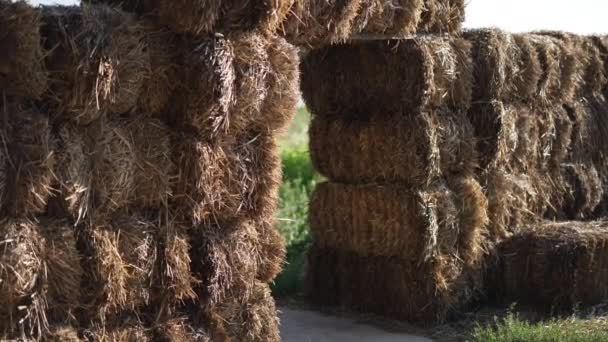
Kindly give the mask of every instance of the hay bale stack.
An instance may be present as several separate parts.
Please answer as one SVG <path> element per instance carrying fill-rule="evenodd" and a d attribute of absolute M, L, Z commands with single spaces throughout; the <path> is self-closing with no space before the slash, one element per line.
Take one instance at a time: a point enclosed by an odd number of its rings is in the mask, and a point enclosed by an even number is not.
<path fill-rule="evenodd" d="M 315 167 L 321 174 L 333 180 L 345 183 L 395 182 L 415 187 L 428 185 L 441 178 L 454 174 L 474 175 L 478 166 L 472 125 L 463 113 L 453 113 L 443 110 L 437 110 L 411 117 L 405 117 L 398 115 L 355 120 L 333 117 L 315 116 L 310 129 L 310 148 L 312 160 Z M 339 139 L 340 143 L 334 144 L 332 139 Z"/>
<path fill-rule="evenodd" d="M 312 112 L 317 115 L 340 115 L 356 117 L 367 117 L 373 115 L 409 115 L 424 111 L 445 107 L 455 110 L 467 110 L 471 102 L 471 89 L 472 79 L 470 53 L 470 45 L 461 38 L 437 38 L 419 38 L 403 41 L 382 41 L 333 46 L 311 51 L 302 62 L 302 90 L 305 101 Z"/>
<path fill-rule="evenodd" d="M 0 50 L 7 52 L 0 57 L 0 147 L 0 339 L 133 341 L 138 340 L 210 340 L 209 336 L 252 341 L 279 340 L 276 310 L 267 284 L 279 274 L 285 257 L 284 241 L 274 225 L 281 169 L 275 136 L 288 126 L 298 101 L 299 63 L 297 49 L 274 33 L 292 5 L 291 1 L 255 1 L 227 2 L 97 1 L 77 7 L 47 6 L 34 10 L 23 2 L 0 1 Z"/>
<path fill-rule="evenodd" d="M 150 69 L 150 57 L 146 49 L 143 24 L 132 16 L 117 9 L 101 5 L 83 5 L 83 7 L 44 7 L 42 13 L 44 44 L 51 54 L 46 59 L 46 64 L 50 74 L 50 92 L 47 98 L 56 104 L 57 112 L 61 117 L 85 126 L 106 114 L 124 114 L 135 106 L 143 85 L 145 73 Z"/>
<path fill-rule="evenodd" d="M 43 59 L 46 52 L 41 45 L 40 26 L 40 14 L 24 1 L 17 1 L 1 0 L 0 5 L 0 46 L 2 46 L 2 56 L 0 56 L 0 89 L 4 95 L 39 98 L 47 87 L 47 73 L 43 64 Z"/>
<path fill-rule="evenodd" d="M 315 246 L 309 255 L 309 296 L 318 304 L 343 306 L 348 308 L 385 314 L 408 320 L 442 320 L 453 309 L 466 304 L 480 287 L 481 265 L 484 253 L 487 219 L 487 201 L 479 184 L 472 178 L 456 178 L 420 189 L 401 187 L 394 185 L 343 185 L 335 183 L 322 183 L 316 188 L 311 204 L 311 228 Z M 423 303 L 435 303 L 425 307 Z M 379 295 L 369 296 L 370 292 Z"/>
<path fill-rule="evenodd" d="M 534 305 L 544 309 L 572 309 L 577 305 L 593 305 L 605 301 L 608 294 L 605 284 L 608 276 L 604 267 L 607 257 L 603 254 L 607 248 L 606 233 L 606 223 L 602 221 L 583 222 L 571 221 L 558 223 L 547 222 L 536 226 L 529 227 L 521 233 L 501 243 L 497 249 L 498 261 L 492 274 L 490 286 L 499 300 L 520 302 Z"/>
<path fill-rule="evenodd" d="M 455 33 L 459 30 L 464 19 L 464 2 L 460 0 L 397 0 L 387 1 L 373 0 L 369 1 L 353 0 L 328 1 L 310 0 L 296 0 L 280 31 L 291 42 L 296 45 L 317 48 L 324 45 L 343 43 L 354 36 L 376 35 L 409 37 L 419 33 L 450 34 Z"/>

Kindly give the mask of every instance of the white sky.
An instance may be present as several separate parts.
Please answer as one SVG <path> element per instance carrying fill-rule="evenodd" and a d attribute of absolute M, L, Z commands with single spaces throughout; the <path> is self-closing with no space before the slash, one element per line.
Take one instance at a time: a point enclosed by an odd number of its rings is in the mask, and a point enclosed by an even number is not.
<path fill-rule="evenodd" d="M 608 0 L 468 0 L 465 27 L 485 27 L 492 26 L 515 32 L 543 29 L 568 31 L 576 33 L 608 33 L 608 20 L 606 16 L 608 12 Z M 34 4 L 76 4 L 78 0 L 30 0 Z"/>

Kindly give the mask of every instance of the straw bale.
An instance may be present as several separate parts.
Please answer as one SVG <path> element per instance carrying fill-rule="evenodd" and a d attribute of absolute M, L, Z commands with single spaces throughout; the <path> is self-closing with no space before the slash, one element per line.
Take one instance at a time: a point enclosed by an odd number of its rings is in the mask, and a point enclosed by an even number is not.
<path fill-rule="evenodd" d="M 95 143 L 95 135 L 99 133 L 99 125 L 92 125 L 86 128 L 82 128 L 74 124 L 66 124 L 60 127 L 57 139 L 58 143 L 57 154 L 57 176 L 59 184 L 59 197 L 58 201 L 63 211 L 69 215 L 74 221 L 77 224 L 85 218 L 92 214 L 93 210 L 94 149 Z"/>
<path fill-rule="evenodd" d="M 156 237 L 158 233 L 158 225 L 146 218 L 136 214 L 116 216 L 110 223 L 99 223 L 91 228 L 90 245 L 92 261 L 90 270 L 85 270 L 93 279 L 86 279 L 96 290 L 87 294 L 94 296 L 93 301 L 102 320 L 109 314 L 119 312 L 123 310 L 134 310 L 141 306 L 149 303 L 150 297 L 150 282 L 153 277 L 154 268 L 157 252 Z"/>
<path fill-rule="evenodd" d="M 143 113 L 158 115 L 162 114 L 166 111 L 169 104 L 177 87 L 175 76 L 178 72 L 178 38 L 173 34 L 162 27 L 155 25 L 150 22 L 145 22 L 144 27 L 146 31 L 145 37 L 145 41 L 150 60 L 149 69 L 145 71 L 142 87 L 139 95 L 137 107 Z"/>
<path fill-rule="evenodd" d="M 83 274 L 83 270 L 80 263 L 81 255 L 77 249 L 74 228 L 69 222 L 63 220 L 51 219 L 45 219 L 41 221 L 40 230 L 44 238 L 44 249 L 42 253 L 42 257 L 45 263 L 46 271 L 46 285 L 47 289 L 46 298 L 51 315 L 50 319 L 55 322 L 68 319 L 71 314 L 80 307 L 81 291 L 80 287 Z"/>
<path fill-rule="evenodd" d="M 335 183 L 322 183 L 318 185 L 312 197 L 310 211 L 311 231 L 317 245 L 321 248 L 338 248 L 356 253 L 362 256 L 396 257 L 413 263 L 433 260 L 443 255 L 466 255 L 467 261 L 476 259 L 475 255 L 481 253 L 481 244 L 487 222 L 486 212 L 487 203 L 479 185 L 472 179 L 457 180 L 453 183 L 459 192 L 452 191 L 446 183 L 438 183 L 427 189 L 419 190 L 394 186 L 366 185 L 343 185 Z M 474 203 L 465 203 L 464 199 L 471 200 Z"/>
<path fill-rule="evenodd" d="M 257 30 L 264 32 L 274 32 L 287 15 L 293 0 L 261 0 L 251 1 L 247 0 L 231 1 L 215 0 L 211 1 L 191 0 L 159 0 L 154 5 L 162 24 L 169 26 L 174 32 L 200 34 L 216 32 L 245 32 Z"/>
<path fill-rule="evenodd" d="M 0 151 L 4 172 L 0 193 L 3 197 L 0 201 L 0 210 L 14 217 L 21 217 L 45 212 L 47 202 L 53 191 L 55 160 L 54 145 L 51 137 L 48 117 L 39 112 L 33 105 L 24 102 L 20 103 L 15 100 L 9 99 L 0 102 L 0 114 L 4 123 L 0 128 L 0 142 L 2 146 Z"/>
<path fill-rule="evenodd" d="M 77 331 L 74 327 L 70 326 L 55 326 L 49 334 L 45 336 L 46 340 L 54 342 L 80 342 L 83 340 L 79 336 Z"/>
<path fill-rule="evenodd" d="M 498 300 L 536 305 L 543 309 L 569 310 L 579 305 L 594 305 L 604 302 L 608 296 L 608 290 L 605 285 L 608 280 L 607 268 L 608 254 L 603 254 L 608 247 L 607 234 L 608 230 L 605 221 L 584 222 L 573 221 L 557 223 L 546 222 L 528 227 L 521 233 L 499 244 L 497 248 L 498 261 L 493 271 L 488 285 Z"/>
<path fill-rule="evenodd" d="M 44 7 L 43 14 L 45 46 L 51 51 L 46 63 L 51 76 L 51 93 L 49 97 L 58 104 L 57 112 L 67 118 L 85 126 L 106 113 L 121 114 L 127 112 L 135 106 L 142 88 L 146 71 L 150 69 L 150 57 L 145 43 L 143 25 L 134 19 L 132 15 L 124 13 L 120 10 L 102 5 L 84 5 L 80 7 Z"/>
<path fill-rule="evenodd" d="M 297 49 L 291 45 L 282 37 L 273 37 L 269 42 L 267 52 L 271 67 L 267 77 L 268 87 L 268 92 L 262 106 L 260 123 L 267 129 L 280 132 L 288 126 L 292 119 L 295 113 L 297 105 L 300 99 L 299 78 L 299 58 Z"/>
<path fill-rule="evenodd" d="M 155 341 L 166 342 L 212 342 L 207 332 L 201 327 L 194 328 L 189 319 L 185 317 L 179 317 L 177 318 L 173 318 L 159 324 L 155 328 Z"/>
<path fill-rule="evenodd" d="M 353 252 L 338 249 L 324 248 L 313 245 L 308 253 L 308 270 L 306 276 L 307 296 L 312 303 L 325 307 L 332 306 L 368 313 L 374 313 L 394 318 L 418 322 L 425 325 L 443 322 L 453 312 L 463 308 L 477 296 L 481 285 L 479 281 L 481 269 L 454 268 L 456 275 L 446 283 L 443 277 L 444 272 L 439 265 L 427 263 L 423 264 L 395 257 L 377 256 L 363 256 Z"/>
<path fill-rule="evenodd" d="M 175 183 L 173 201 L 180 212 L 180 216 L 196 225 L 202 222 L 211 223 L 227 224 L 249 218 L 266 217 L 272 216 L 277 206 L 279 185 L 281 180 L 281 166 L 276 144 L 272 136 L 265 135 L 243 136 L 235 141 L 209 142 L 200 141 L 195 137 L 183 134 L 175 138 L 173 159 L 179 170 L 179 177 Z"/>
<path fill-rule="evenodd" d="M 181 48 L 185 51 L 182 65 L 187 67 L 182 68 L 184 84 L 179 90 L 180 95 L 180 110 L 184 118 L 178 118 L 179 121 L 184 121 L 205 135 L 212 135 L 227 131 L 230 123 L 229 119 L 230 109 L 237 97 L 235 83 L 236 78 L 234 45 L 232 41 L 222 36 L 203 37 L 183 42 Z"/>
<path fill-rule="evenodd" d="M 39 228 L 37 223 L 26 219 L 20 220 L 5 220 L 0 221 L 0 336 L 7 336 L 13 338 L 34 339 L 43 335 L 48 330 L 48 323 L 46 315 L 47 306 L 44 286 L 46 282 L 45 261 L 43 256 L 44 240 L 39 234 Z"/>
<path fill-rule="evenodd" d="M 198 297 L 207 303 L 216 304 L 237 297 L 244 298 L 253 295 L 255 281 L 260 280 L 266 280 L 271 281 L 279 272 L 283 263 L 285 253 L 282 239 L 274 227 L 270 225 L 271 221 L 249 221 L 229 227 L 222 227 L 215 225 L 202 225 L 194 229 L 194 233 L 198 238 L 193 247 L 195 253 L 193 270 L 202 281 Z"/>
<path fill-rule="evenodd" d="M 586 38 L 599 50 L 599 51 L 603 66 L 603 70 L 604 76 L 608 77 L 608 36 L 590 36 Z M 605 94 L 608 87 L 608 82 L 606 82 L 602 90 L 603 90 Z"/>
<path fill-rule="evenodd" d="M 47 88 L 47 73 L 43 64 L 45 52 L 41 45 L 40 26 L 40 16 L 38 12 L 24 1 L 13 1 L 1 0 L 0 5 L 0 44 L 2 51 L 0 58 L 0 90 L 7 95 L 38 98 Z"/>
<path fill-rule="evenodd" d="M 465 31 L 464 36 L 473 45 L 472 49 L 475 79 L 475 83 L 473 87 L 473 97 L 475 101 L 485 101 L 501 100 L 508 101 L 534 99 L 537 85 L 542 71 L 536 52 L 527 36 L 523 35 L 513 35 L 494 28 Z"/>
<path fill-rule="evenodd" d="M 553 206 L 556 212 L 554 217 L 560 220 L 583 220 L 595 217 L 594 212 L 605 195 L 602 180 L 596 168 L 593 164 L 566 163 L 561 165 L 561 173 L 559 179 L 561 192 L 559 192 L 560 197 L 557 202 Z"/>
<path fill-rule="evenodd" d="M 575 52 L 559 39 L 550 35 L 530 34 L 529 36 L 532 43 L 537 48 L 539 57 L 543 70 L 543 75 L 539 84 L 539 100 L 544 104 L 567 103 L 572 102 L 576 93 L 577 87 L 580 83 L 581 75 L 581 69 L 576 57 Z"/>
<path fill-rule="evenodd" d="M 159 270 L 162 301 L 160 312 L 166 312 L 171 315 L 175 310 L 176 305 L 183 301 L 196 298 L 193 286 L 200 282 L 191 274 L 191 247 L 190 238 L 186 226 L 178 222 L 169 220 L 160 224 L 159 230 L 160 272 Z"/>
<path fill-rule="evenodd" d="M 460 31 L 465 18 L 465 0 L 425 0 L 423 5 L 424 9 L 421 15 L 419 26 L 419 31 L 424 32 L 438 34 L 452 34 Z"/>
<path fill-rule="evenodd" d="M 136 319 L 129 319 L 128 317 L 126 322 L 124 321 L 117 324 L 110 324 L 108 327 L 104 324 L 95 324 L 84 333 L 87 341 L 102 342 L 148 342 L 153 340 L 149 329 Z"/>
<path fill-rule="evenodd" d="M 606 83 L 606 76 L 604 70 L 604 65 L 599 48 L 587 37 L 559 31 L 542 31 L 538 33 L 555 38 L 562 49 L 566 51 L 571 57 L 571 61 L 563 66 L 563 72 L 569 80 L 563 82 L 566 88 L 572 90 L 572 95 L 567 96 L 568 100 L 581 96 L 591 96 L 599 94 L 603 89 Z"/>
<path fill-rule="evenodd" d="M 310 52 L 302 61 L 302 92 L 308 106 L 315 115 L 336 115 L 363 116 L 393 114 L 408 114 L 445 106 L 457 110 L 464 110 L 470 107 L 472 79 L 471 61 L 469 55 L 470 45 L 462 39 L 440 37 L 432 38 L 425 37 L 404 41 L 379 41 L 329 47 Z"/>
<path fill-rule="evenodd" d="M 122 8 L 124 11 L 134 12 L 138 14 L 147 14 L 154 9 L 155 0 L 84 0 L 83 2 L 95 4 L 104 4 Z"/>
<path fill-rule="evenodd" d="M 525 173 L 507 171 L 500 168 L 490 168 L 482 173 L 482 184 L 486 190 L 486 195 L 488 199 L 488 215 L 490 219 L 489 231 L 493 240 L 500 240 L 514 234 L 522 225 L 536 222 L 545 211 L 550 201 L 549 189 L 545 177 L 531 170 Z"/>
<path fill-rule="evenodd" d="M 423 8 L 423 0 L 393 0 L 389 1 L 373 0 L 361 2 L 361 7 L 353 25 L 353 33 L 366 33 L 379 34 L 409 36 L 416 33 L 417 28 Z"/>
<path fill-rule="evenodd" d="M 340 118 L 318 116 L 314 118 L 310 130 L 310 148 L 312 161 L 318 171 L 332 180 L 347 183 L 394 182 L 416 187 L 427 185 L 440 178 L 455 174 L 471 175 L 475 173 L 478 165 L 472 126 L 468 118 L 462 113 L 453 113 L 445 111 L 433 111 L 406 118 L 399 115 L 386 117 L 372 117 L 362 120 L 351 120 Z M 341 143 L 336 145 L 332 139 L 338 139 Z"/>
<path fill-rule="evenodd" d="M 274 300 L 267 284 L 261 283 L 255 283 L 253 289 L 252 295 L 247 297 L 234 297 L 211 307 L 212 325 L 216 331 L 211 331 L 214 335 L 226 336 L 228 340 L 248 342 L 259 341 L 277 342 L 281 340 L 279 330 L 279 322 Z"/>
<path fill-rule="evenodd" d="M 295 45 L 301 45 L 309 47 L 317 47 L 324 44 L 345 42 L 353 30 L 353 25 L 357 22 L 356 18 L 362 5 L 363 0 L 313 0 L 309 1 L 295 0 L 288 15 L 279 32 L 291 43 Z"/>

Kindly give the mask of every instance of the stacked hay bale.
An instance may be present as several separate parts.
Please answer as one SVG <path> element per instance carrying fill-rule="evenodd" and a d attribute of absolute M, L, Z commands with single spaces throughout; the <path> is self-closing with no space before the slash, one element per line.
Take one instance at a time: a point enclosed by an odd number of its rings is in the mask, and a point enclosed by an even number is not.
<path fill-rule="evenodd" d="M 314 166 L 331 181 L 318 186 L 311 203 L 311 226 L 314 242 L 309 261 L 308 277 L 312 301 L 325 305 L 337 305 L 425 322 L 440 320 L 468 302 L 484 284 L 482 275 L 487 253 L 504 250 L 496 245 L 536 225 L 544 226 L 543 220 L 594 220 L 602 217 L 605 177 L 605 124 L 606 49 L 601 38 L 549 32 L 510 34 L 493 28 L 464 32 L 462 37 L 428 36 L 405 40 L 357 42 L 311 50 L 302 63 L 302 92 L 314 117 L 310 132 L 310 149 Z M 601 293 L 597 287 L 589 290 Z"/>
<path fill-rule="evenodd" d="M 310 211 L 311 227 L 314 243 L 309 255 L 308 282 L 310 299 L 319 304 L 343 306 L 352 309 L 383 314 L 427 324 L 445 319 L 449 314 L 470 302 L 482 285 L 482 263 L 487 233 L 487 200 L 475 176 L 479 157 L 475 149 L 474 128 L 466 114 L 471 102 L 472 72 L 469 42 L 461 38 L 437 36 L 403 40 L 356 42 L 313 50 L 304 58 L 302 66 L 302 88 L 305 99 L 314 116 L 310 132 L 310 149 L 314 166 L 331 181 L 319 185 L 313 195 Z"/>
<path fill-rule="evenodd" d="M 273 224 L 281 172 L 275 137 L 291 120 L 298 98 L 298 58 L 295 48 L 276 35 L 259 30 L 236 34 L 177 34 L 152 19 L 103 4 L 33 9 L 23 2 L 1 1 L 0 6 L 0 46 L 10 53 L 0 60 L 0 88 L 2 100 L 0 175 L 0 339 L 187 340 L 278 341 L 277 313 L 267 284 L 278 274 L 285 254 L 282 239 Z"/>

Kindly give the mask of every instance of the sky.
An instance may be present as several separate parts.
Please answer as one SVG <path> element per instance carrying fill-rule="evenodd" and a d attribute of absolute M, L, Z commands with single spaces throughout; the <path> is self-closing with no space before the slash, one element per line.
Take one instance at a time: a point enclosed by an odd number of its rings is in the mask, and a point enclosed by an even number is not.
<path fill-rule="evenodd" d="M 543 29 L 552 30 L 561 30 L 584 34 L 597 33 L 608 33 L 608 21 L 606 17 L 608 10 L 608 0 L 468 0 L 465 27 L 471 28 L 492 26 L 515 32 L 519 32 Z M 74 4 L 78 2 L 74 0 L 31 0 L 32 4 Z"/>

